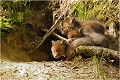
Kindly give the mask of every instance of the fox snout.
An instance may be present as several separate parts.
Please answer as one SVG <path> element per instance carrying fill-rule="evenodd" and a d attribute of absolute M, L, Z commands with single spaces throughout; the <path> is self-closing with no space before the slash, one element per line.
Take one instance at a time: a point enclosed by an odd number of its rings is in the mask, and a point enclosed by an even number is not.
<path fill-rule="evenodd" d="M 55 56 L 53 57 L 57 59 L 61 57 L 57 55 L 55 55 Z"/>

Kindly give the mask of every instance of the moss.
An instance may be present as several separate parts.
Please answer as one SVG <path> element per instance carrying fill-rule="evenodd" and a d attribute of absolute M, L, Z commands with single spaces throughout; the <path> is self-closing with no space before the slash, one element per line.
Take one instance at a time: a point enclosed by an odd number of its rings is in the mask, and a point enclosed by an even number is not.
<path fill-rule="evenodd" d="M 94 51 L 89 48 L 86 47 L 88 46 L 84 46 L 81 48 L 77 48 L 76 53 L 80 55 L 81 55 L 86 58 L 86 57 L 90 57 L 96 54 L 94 53 L 96 52 L 92 52 Z"/>

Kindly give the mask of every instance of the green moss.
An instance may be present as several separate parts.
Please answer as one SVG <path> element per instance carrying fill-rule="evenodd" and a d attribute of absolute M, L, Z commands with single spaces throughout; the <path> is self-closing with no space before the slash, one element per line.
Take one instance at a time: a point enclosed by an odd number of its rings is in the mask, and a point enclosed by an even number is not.
<path fill-rule="evenodd" d="M 77 54 L 79 54 L 83 56 L 84 57 L 90 57 L 94 55 L 95 53 L 90 49 L 86 47 L 88 46 L 84 46 L 76 50 Z"/>

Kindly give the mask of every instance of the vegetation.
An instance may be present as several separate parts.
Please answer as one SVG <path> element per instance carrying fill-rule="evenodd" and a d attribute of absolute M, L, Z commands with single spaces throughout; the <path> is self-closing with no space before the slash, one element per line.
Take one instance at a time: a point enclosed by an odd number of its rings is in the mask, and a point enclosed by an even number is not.
<path fill-rule="evenodd" d="M 54 36 L 50 35 L 44 42 L 40 49 L 37 50 L 35 54 L 31 54 L 23 55 L 29 52 L 28 51 L 35 49 L 36 46 L 40 43 L 43 38 L 44 34 L 46 33 L 40 29 L 50 29 L 53 24 L 54 11 L 59 11 L 60 5 L 61 4 L 62 6 L 62 2 L 57 1 L 53 2 L 43 1 L 33 1 L 27 0 L 21 1 L 17 0 L 9 1 L 3 1 L 5 0 L 1 1 L 1 5 L 0 9 L 2 10 L 2 16 L 0 16 L 0 18 L 1 38 L 2 38 L 1 42 L 2 48 L 1 57 L 6 58 L 8 58 L 8 60 L 15 61 L 29 61 L 33 60 L 40 61 L 46 60 L 46 61 L 50 60 L 47 58 L 50 57 L 51 50 L 50 51 L 51 45 L 50 41 L 54 39 L 58 39 Z M 77 6 L 76 3 L 72 3 L 71 7 L 70 7 L 71 13 L 69 10 L 68 14 L 75 17 L 79 20 L 96 20 L 102 23 L 105 27 L 106 31 L 110 29 L 109 26 L 112 22 L 115 24 L 113 28 L 115 29 L 115 33 L 118 36 L 114 38 L 109 36 L 109 33 L 105 35 L 107 35 L 112 39 L 113 39 L 111 46 L 115 48 L 111 48 L 116 50 L 118 47 L 119 49 L 118 45 L 119 35 L 117 34 L 119 31 L 119 23 L 120 25 L 119 16 L 119 7 L 120 3 L 119 0 L 102 0 L 104 1 L 99 0 L 95 1 L 96 0 L 86 0 L 88 1 L 79 0 Z M 97 69 L 99 73 L 97 77 L 98 77 L 100 80 L 102 76 L 104 80 L 110 77 L 108 74 L 104 74 L 105 70 L 100 66 L 103 65 L 102 61 L 106 55 L 109 59 L 108 55 L 112 56 L 108 54 L 116 53 L 116 55 L 113 54 L 113 55 L 115 59 L 117 55 L 117 59 L 119 58 L 118 55 L 118 51 L 111 50 L 111 49 L 107 51 L 106 50 L 98 49 L 101 51 L 94 50 L 95 48 L 93 49 L 81 46 L 83 47 L 78 50 L 78 54 L 74 57 L 73 61 L 77 63 L 78 61 L 82 60 L 81 53 L 87 53 L 82 55 L 86 58 L 83 60 L 91 60 L 96 62 Z M 56 29 L 54 34 L 58 36 L 59 32 Z M 95 56 L 100 53 L 101 56 L 98 61 L 98 56 Z M 59 14 L 60 16 L 64 9 Z M 68 16 L 64 16 L 65 19 Z M 77 70 L 77 67 L 73 67 L 76 68 Z M 50 65 L 46 66 L 49 67 L 49 66 Z M 71 68 L 71 63 L 70 66 Z"/>
<path fill-rule="evenodd" d="M 24 24 L 23 21 L 24 18 L 22 17 L 28 16 L 26 15 L 30 14 L 30 2 L 20 1 L 4 1 L 6 2 L 2 2 L 2 16 L 0 17 L 1 21 L 0 23 L 2 32 L 2 38 L 6 36 L 8 31 L 9 32 L 13 29 L 11 28 L 21 27 L 18 25 L 23 25 Z"/>
<path fill-rule="evenodd" d="M 107 0 L 103 1 L 96 1 L 90 0 L 92 1 L 86 1 L 88 2 L 82 1 L 81 1 L 77 7 L 75 9 L 73 15 L 79 19 L 80 20 L 97 20 L 103 23 L 107 26 L 109 24 L 107 22 L 110 20 L 112 20 L 116 22 L 117 23 L 118 23 L 119 17 L 118 13 L 119 15 L 119 1 L 115 0 L 117 1 L 112 1 L 112 2 L 109 0 L 105 1 Z"/>
<path fill-rule="evenodd" d="M 46 28 L 46 26 L 47 26 L 51 27 L 52 21 L 52 11 L 48 10 L 49 6 L 50 8 L 54 7 L 50 5 L 54 4 L 56 8 L 57 7 L 56 9 L 60 8 L 57 6 L 59 6 L 58 2 L 52 2 L 48 4 L 45 3 L 46 8 L 45 6 L 38 4 L 41 2 L 27 1 L 18 1 L 14 0 L 16 1 L 2 1 L 1 6 L 2 12 L 2 16 L 0 16 L 1 21 L 0 24 L 2 40 L 2 48 L 6 48 L 5 44 L 6 45 L 8 46 L 6 47 L 17 48 L 21 50 L 25 50 L 28 51 L 36 47 L 40 41 L 45 33 L 39 30 L 42 28 Z M 97 20 L 104 24 L 106 28 L 108 27 L 110 22 L 113 21 L 115 24 L 115 29 L 118 30 L 119 18 L 119 1 L 116 0 L 111 2 L 110 0 L 100 1 L 89 0 L 87 1 L 79 1 L 78 5 L 76 6 L 73 2 L 72 7 L 75 10 L 72 12 L 72 16 L 73 16 L 80 20 Z M 45 13 L 43 12 L 46 11 L 47 15 L 47 17 Z M 53 38 L 51 38 L 47 40 L 49 41 Z M 51 15 L 48 15 L 49 14 Z"/>

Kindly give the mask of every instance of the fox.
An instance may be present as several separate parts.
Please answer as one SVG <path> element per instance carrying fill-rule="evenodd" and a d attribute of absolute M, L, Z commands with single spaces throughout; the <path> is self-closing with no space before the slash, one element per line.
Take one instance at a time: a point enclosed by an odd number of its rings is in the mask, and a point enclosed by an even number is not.
<path fill-rule="evenodd" d="M 65 43 L 63 40 L 60 40 L 54 41 L 52 39 L 51 43 L 52 41 L 52 45 L 51 50 L 54 58 L 57 59 L 61 58 L 62 56 L 65 57 L 67 55 L 65 54 L 67 49 L 66 49 L 68 45 L 66 44 Z"/>
<path fill-rule="evenodd" d="M 68 61 L 72 59 L 74 57 L 75 53 L 75 49 L 79 46 L 93 46 L 94 44 L 94 43 L 91 38 L 90 38 L 86 36 L 85 37 L 79 38 L 76 39 L 69 43 L 63 40 L 51 41 L 52 43 L 51 50 L 54 58 L 57 59 L 61 58 L 62 56 L 66 58 L 64 59 L 62 60 L 68 60 Z"/>
<path fill-rule="evenodd" d="M 72 38 L 79 38 L 83 36 L 83 35 L 84 34 L 80 33 L 81 32 L 75 29 L 72 29 L 74 30 L 70 30 L 67 34 L 67 38 L 69 39 Z"/>
<path fill-rule="evenodd" d="M 83 35 L 88 35 L 93 32 L 100 33 L 100 34 L 104 34 L 105 30 L 103 25 L 97 21 L 90 20 L 84 21 L 79 21 L 77 20 L 73 17 L 69 17 L 67 18 L 61 22 L 60 27 L 60 31 L 63 35 L 67 35 L 69 31 L 74 30 L 75 31 L 76 29 L 76 33 L 78 30 L 79 34 L 80 35 L 85 34 Z"/>
<path fill-rule="evenodd" d="M 87 36 L 83 36 L 85 37 L 78 38 L 74 40 L 70 43 L 70 46 L 75 49 L 76 48 L 80 46 L 94 46 L 95 45 L 91 38 Z"/>
<path fill-rule="evenodd" d="M 88 36 L 88 37 L 92 38 L 92 39 L 96 46 L 99 46 L 108 47 L 110 40 L 106 37 L 104 33 L 105 33 L 105 31 L 104 26 L 100 23 L 96 21 L 78 21 L 74 18 L 73 17 L 69 17 L 67 18 L 63 21 L 62 22 L 61 29 L 60 30 L 62 34 L 66 35 L 68 39 L 73 38 L 79 38 L 84 36 Z"/>
<path fill-rule="evenodd" d="M 110 41 L 106 36 L 95 32 L 92 33 L 88 35 L 92 40 L 95 44 L 97 46 L 101 46 L 107 48 L 109 47 Z"/>

